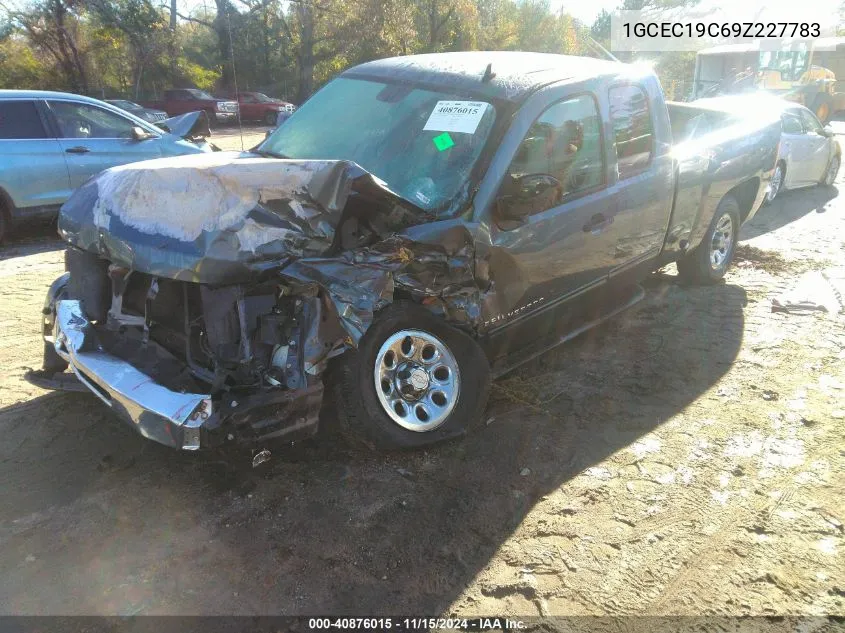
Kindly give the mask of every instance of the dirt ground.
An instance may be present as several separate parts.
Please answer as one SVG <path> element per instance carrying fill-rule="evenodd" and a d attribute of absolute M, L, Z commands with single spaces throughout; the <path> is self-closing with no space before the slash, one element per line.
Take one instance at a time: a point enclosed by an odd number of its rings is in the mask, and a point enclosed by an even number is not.
<path fill-rule="evenodd" d="M 745 228 L 736 264 L 724 283 L 704 289 L 678 286 L 672 268 L 648 279 L 646 300 L 619 317 L 495 383 L 485 429 L 463 440 L 419 453 L 374 455 L 350 449 L 332 438 L 274 450 L 273 460 L 253 470 L 246 452 L 183 454 L 144 441 L 90 395 L 47 392 L 25 383 L 22 374 L 40 363 L 39 313 L 46 287 L 63 269 L 61 244 L 45 229 L 30 230 L 0 249 L 0 491 L 0 612 L 7 614 L 547 614 L 845 614 L 845 482 L 845 316 L 840 312 L 773 313 L 770 301 L 804 280 L 822 277 L 845 295 L 845 197 L 832 188 L 786 193 Z"/>

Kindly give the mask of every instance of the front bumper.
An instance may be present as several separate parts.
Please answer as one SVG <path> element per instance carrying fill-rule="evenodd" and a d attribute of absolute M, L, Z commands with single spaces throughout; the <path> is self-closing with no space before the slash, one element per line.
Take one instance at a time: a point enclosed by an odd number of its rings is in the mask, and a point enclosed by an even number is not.
<path fill-rule="evenodd" d="M 159 384 L 127 362 L 105 352 L 79 301 L 75 300 L 61 300 L 56 304 L 53 344 L 57 353 L 67 362 L 79 381 L 123 419 L 129 423 L 143 436 L 171 447 L 192 450 L 199 449 L 210 427 L 217 426 L 210 394 L 186 393 L 174 392 Z"/>
<path fill-rule="evenodd" d="M 44 339 L 69 366 L 76 380 L 68 373 L 31 372 L 25 377 L 38 387 L 71 391 L 90 391 L 142 436 L 172 448 L 192 450 L 217 446 L 228 440 L 253 443 L 275 440 L 295 441 L 313 435 L 317 430 L 323 395 L 322 381 L 316 380 L 302 388 L 286 390 L 273 389 L 223 394 L 215 397 L 208 393 L 189 393 L 169 389 L 127 361 L 112 354 L 103 346 L 94 325 L 88 320 L 80 301 L 65 298 L 69 276 L 66 272 L 51 285 L 44 307 Z"/>

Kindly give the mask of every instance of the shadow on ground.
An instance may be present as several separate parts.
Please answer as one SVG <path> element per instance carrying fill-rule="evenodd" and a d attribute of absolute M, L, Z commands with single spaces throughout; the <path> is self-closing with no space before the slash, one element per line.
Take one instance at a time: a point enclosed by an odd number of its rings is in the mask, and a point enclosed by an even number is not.
<path fill-rule="evenodd" d="M 495 383 L 486 428 L 464 440 L 419 453 L 367 454 L 328 439 L 287 448 L 275 447 L 272 461 L 254 470 L 243 451 L 197 455 L 175 453 L 138 438 L 91 396 L 53 393 L 0 412 L 4 437 L 0 467 L 5 499 L 0 513 L 2 611 L 14 613 L 176 613 L 355 614 L 438 613 L 449 606 L 502 546 L 540 498 L 676 415 L 716 383 L 739 353 L 746 293 L 734 284 L 690 289 L 675 284 L 673 278 L 655 275 L 648 282 L 647 299 L 628 312 Z"/>
<path fill-rule="evenodd" d="M 740 236 L 742 240 L 748 240 L 773 231 L 792 223 L 811 213 L 824 213 L 826 205 L 838 196 L 838 191 L 835 187 L 818 186 L 803 189 L 783 192 L 770 204 L 761 208 L 750 222 L 743 226 Z"/>
<path fill-rule="evenodd" d="M 40 219 L 30 223 L 17 225 L 3 241 L 0 247 L 0 261 L 24 255 L 30 255 L 59 249 L 64 247 L 63 243 L 59 240 L 55 221 L 48 221 Z"/>

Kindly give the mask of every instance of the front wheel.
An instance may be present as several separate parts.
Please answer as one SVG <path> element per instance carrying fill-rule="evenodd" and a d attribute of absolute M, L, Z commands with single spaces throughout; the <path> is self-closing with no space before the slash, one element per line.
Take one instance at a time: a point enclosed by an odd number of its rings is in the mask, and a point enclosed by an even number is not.
<path fill-rule="evenodd" d="M 271 112 L 267 112 L 264 116 L 264 123 L 268 126 L 275 126 L 277 120 L 278 114 L 277 112 Z"/>
<path fill-rule="evenodd" d="M 416 448 L 461 435 L 480 420 L 488 398 L 491 380 L 488 362 L 478 344 L 466 334 L 451 327 L 425 309 L 410 302 L 397 302 L 381 313 L 362 339 L 357 350 L 351 350 L 342 355 L 331 369 L 329 381 L 341 429 L 344 434 L 374 449 Z"/>
<path fill-rule="evenodd" d="M 690 253 L 678 260 L 677 265 L 681 280 L 688 283 L 713 284 L 723 278 L 733 257 L 738 239 L 740 224 L 739 205 L 733 196 L 727 195 L 720 201 L 710 225 L 701 243 Z"/>
<path fill-rule="evenodd" d="M 776 166 L 769 184 L 764 201 L 765 204 L 771 204 L 777 196 L 782 188 L 784 180 L 784 164 L 779 162 Z"/>

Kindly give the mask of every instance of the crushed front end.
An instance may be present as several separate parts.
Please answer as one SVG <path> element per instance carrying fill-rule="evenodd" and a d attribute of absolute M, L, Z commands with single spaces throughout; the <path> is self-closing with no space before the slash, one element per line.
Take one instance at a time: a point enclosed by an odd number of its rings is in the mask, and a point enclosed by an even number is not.
<path fill-rule="evenodd" d="M 320 336 L 304 324 L 321 324 L 319 297 L 290 297 L 285 286 L 270 282 L 251 286 L 235 284 L 218 288 L 133 272 L 72 247 L 67 250 L 67 273 L 53 288 L 45 309 L 45 337 L 57 355 L 66 362 L 78 381 L 147 438 L 172 447 L 193 450 L 216 445 L 226 440 L 300 439 L 316 431 L 323 390 L 319 360 L 325 360 L 327 350 L 309 349 L 309 336 L 315 342 Z M 41 385 L 50 386 L 48 376 L 41 375 Z"/>
<path fill-rule="evenodd" d="M 67 366 L 77 380 L 146 438 L 176 448 L 195 450 L 230 441 L 298 440 L 316 432 L 323 396 L 323 374 L 330 359 L 355 346 L 378 310 L 391 302 L 397 289 L 452 320 L 469 324 L 478 312 L 471 267 L 472 241 L 462 224 L 431 231 L 422 226 L 428 219 L 356 165 L 339 161 L 278 161 L 242 155 L 219 154 L 149 162 L 108 170 L 79 189 L 62 209 L 58 229 L 67 243 L 65 274 L 50 287 L 44 311 L 45 370 L 31 373 L 30 380 L 44 387 L 67 388 Z M 422 232 L 415 239 L 397 231 L 415 227 Z"/>

